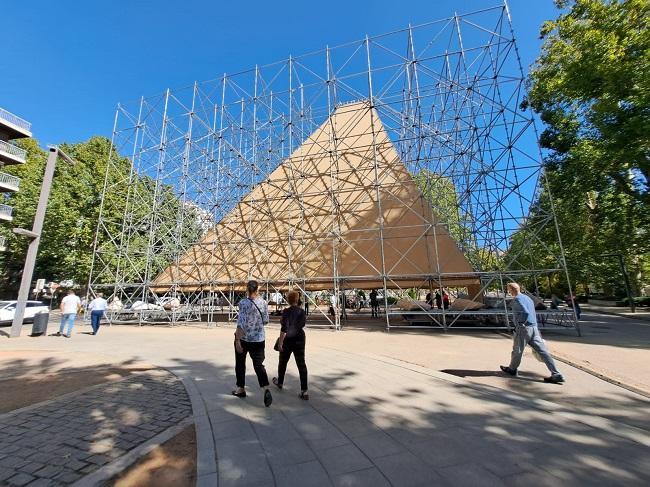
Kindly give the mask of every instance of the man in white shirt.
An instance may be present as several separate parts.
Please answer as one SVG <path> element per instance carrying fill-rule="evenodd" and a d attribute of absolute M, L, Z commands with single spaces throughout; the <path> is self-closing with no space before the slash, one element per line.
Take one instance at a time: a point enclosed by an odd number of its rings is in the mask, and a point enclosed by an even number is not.
<path fill-rule="evenodd" d="M 93 330 L 92 334 L 96 336 L 101 323 L 101 319 L 103 316 L 108 304 L 102 293 L 98 293 L 96 298 L 89 303 L 88 308 L 91 312 L 91 325 Z"/>
<path fill-rule="evenodd" d="M 60 309 L 62 314 L 59 332 L 57 333 L 57 337 L 62 335 L 68 338 L 71 338 L 71 332 L 73 328 L 76 316 L 81 308 L 81 302 L 78 296 L 76 296 L 74 292 L 71 288 L 61 302 Z M 63 333 L 67 322 L 67 333 Z"/>

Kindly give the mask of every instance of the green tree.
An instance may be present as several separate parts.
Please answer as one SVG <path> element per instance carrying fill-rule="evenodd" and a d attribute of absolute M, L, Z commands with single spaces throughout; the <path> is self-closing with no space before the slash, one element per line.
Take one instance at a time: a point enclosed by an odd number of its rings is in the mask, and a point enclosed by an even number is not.
<path fill-rule="evenodd" d="M 422 170 L 413 178 L 422 194 L 429 202 L 439 222 L 443 223 L 447 228 L 451 237 L 455 240 L 459 248 L 466 256 L 475 269 L 483 271 L 490 271 L 498 268 L 499 262 L 493 251 L 480 245 L 472 231 L 472 217 L 462 211 L 454 183 L 450 178 L 427 170 Z"/>
<path fill-rule="evenodd" d="M 648 186 L 650 163 L 650 4 L 645 0 L 557 0 L 556 4 L 562 11 L 558 18 L 543 25 L 541 31 L 544 42 L 541 53 L 531 73 L 529 95 L 526 102 L 539 114 L 545 126 L 539 141 L 545 151 L 545 170 L 550 185 L 541 195 L 531 215 L 531 222 L 545 218 L 552 210 L 548 190 L 554 196 L 556 214 L 571 278 L 584 288 L 594 284 L 609 293 L 621 294 L 623 280 L 615 260 L 601 257 L 603 253 L 621 252 L 625 257 L 632 277 L 638 288 L 647 278 L 649 239 Z M 554 225 L 548 225 L 535 239 L 521 231 L 513 235 L 511 252 L 519 251 L 539 267 L 553 264 L 553 255 L 560 255 Z"/>

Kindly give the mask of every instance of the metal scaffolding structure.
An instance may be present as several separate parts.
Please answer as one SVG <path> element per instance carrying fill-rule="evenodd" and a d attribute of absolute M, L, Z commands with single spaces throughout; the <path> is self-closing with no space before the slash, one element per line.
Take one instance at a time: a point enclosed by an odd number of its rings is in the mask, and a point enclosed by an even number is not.
<path fill-rule="evenodd" d="M 313 301 L 312 291 L 328 290 L 336 296 L 353 289 L 379 289 L 386 328 L 403 325 L 405 313 L 389 305 L 388 296 L 404 297 L 409 290 L 462 289 L 467 297 L 482 301 L 486 293 L 502 297 L 507 281 L 562 272 L 567 277 L 561 242 L 548 252 L 556 258 L 549 268 L 533 269 L 527 256 L 514 254 L 509 244 L 515 231 L 537 242 L 541 231 L 558 228 L 553 213 L 528 218 L 545 183 L 532 113 L 520 107 L 525 95 L 525 82 L 507 4 L 438 20 L 295 57 L 146 98 L 118 105 L 95 245 L 89 293 L 103 292 L 124 306 L 112 318 L 143 322 L 215 321 L 236 316 L 235 302 L 247 279 L 256 278 L 268 294 L 298 287 Z M 473 313 L 469 309 L 434 312 L 423 306 L 410 312 L 442 328 L 461 327 L 468 317 L 489 326 L 510 326 L 505 299 L 497 308 Z M 573 311 L 547 317 L 549 322 L 577 328 Z M 341 327 L 341 317 L 323 312 L 323 325 Z M 115 212 L 114 195 L 126 192 L 126 202 Z"/>

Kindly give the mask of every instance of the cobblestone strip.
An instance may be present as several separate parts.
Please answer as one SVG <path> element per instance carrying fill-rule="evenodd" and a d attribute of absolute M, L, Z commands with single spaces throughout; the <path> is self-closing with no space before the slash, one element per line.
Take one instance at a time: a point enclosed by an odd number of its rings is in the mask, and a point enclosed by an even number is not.
<path fill-rule="evenodd" d="M 25 408 L 0 416 L 0 485 L 68 485 L 95 471 L 191 415 L 190 400 L 180 380 L 168 371 L 155 370 L 149 373 L 133 376 L 121 381 L 97 386 L 52 400 L 35 407 Z"/>
<path fill-rule="evenodd" d="M 186 418 L 186 419 L 157 435 L 145 443 L 135 448 L 123 456 L 75 482 L 71 487 L 91 487 L 101 485 L 129 467 L 138 460 L 149 453 L 157 447 L 179 434 L 188 426 L 193 423 L 193 418 Z"/>

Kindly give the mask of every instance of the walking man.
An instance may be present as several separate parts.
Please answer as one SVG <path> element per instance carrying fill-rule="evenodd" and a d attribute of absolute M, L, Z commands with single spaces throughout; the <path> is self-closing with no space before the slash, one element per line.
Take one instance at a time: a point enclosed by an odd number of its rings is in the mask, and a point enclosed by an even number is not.
<path fill-rule="evenodd" d="M 514 298 L 512 302 L 512 309 L 515 322 L 515 331 L 513 341 L 513 348 L 509 366 L 500 366 L 501 370 L 505 373 L 513 376 L 517 376 L 517 370 L 520 364 L 524 350 L 527 344 L 531 346 L 542 358 L 551 373 L 551 377 L 545 377 L 543 382 L 552 383 L 560 383 L 564 382 L 564 378 L 557 368 L 553 359 L 549 353 L 543 340 L 537 325 L 535 306 L 531 298 L 526 295 L 521 293 L 519 284 L 512 282 L 507 285 L 507 290 Z"/>
<path fill-rule="evenodd" d="M 77 313 L 79 313 L 81 309 L 81 302 L 78 296 L 76 296 L 74 292 L 71 288 L 61 302 L 60 310 L 62 314 L 59 331 L 58 330 L 57 336 L 64 336 L 70 339 Z M 67 333 L 64 333 L 64 329 L 67 323 Z"/>
<path fill-rule="evenodd" d="M 107 301 L 103 298 L 103 293 L 98 293 L 96 298 L 89 303 L 88 308 L 91 312 L 91 326 L 93 330 L 92 334 L 96 335 L 99 329 L 101 322 L 103 316 L 107 307 Z"/>

